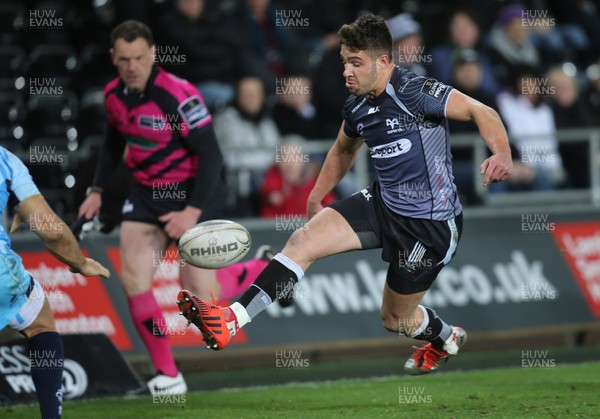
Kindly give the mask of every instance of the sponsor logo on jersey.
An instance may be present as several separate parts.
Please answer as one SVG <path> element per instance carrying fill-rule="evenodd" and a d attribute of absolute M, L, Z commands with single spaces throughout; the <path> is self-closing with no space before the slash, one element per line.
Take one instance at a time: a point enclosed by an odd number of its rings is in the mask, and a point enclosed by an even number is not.
<path fill-rule="evenodd" d="M 363 123 L 359 123 L 357 126 L 356 131 L 360 136 L 363 136 L 364 125 Z"/>
<path fill-rule="evenodd" d="M 361 193 L 363 195 L 366 200 L 367 201 L 371 201 L 369 200 L 373 197 L 372 196 L 370 192 L 367 188 L 366 188 L 354 194 Z"/>
<path fill-rule="evenodd" d="M 147 115 L 140 115 L 138 121 L 138 125 L 143 128 L 154 129 L 159 128 L 161 131 L 165 127 L 166 121 L 159 116 Z"/>
<path fill-rule="evenodd" d="M 133 211 L 134 209 L 133 203 L 131 201 L 127 200 L 126 200 L 122 208 L 122 214 L 125 214 Z"/>
<path fill-rule="evenodd" d="M 410 150 L 412 145 L 409 139 L 403 138 L 394 142 L 370 148 L 369 151 L 371 158 L 389 158 L 398 156 L 406 153 Z"/>
<path fill-rule="evenodd" d="M 421 92 L 434 99 L 438 101 L 442 100 L 448 88 L 448 86 L 443 83 L 438 81 L 434 79 L 429 79 L 425 81 L 422 87 Z"/>
<path fill-rule="evenodd" d="M 184 119 L 190 129 L 200 125 L 203 122 L 209 119 L 210 115 L 208 109 L 198 96 L 192 96 L 185 100 L 178 106 L 178 110 L 180 114 Z"/>
<path fill-rule="evenodd" d="M 380 107 L 378 106 L 374 107 L 370 107 L 367 113 L 368 114 L 372 114 L 376 113 L 380 111 Z"/>
<path fill-rule="evenodd" d="M 365 96 L 357 105 L 352 108 L 351 112 L 352 114 L 356 112 L 364 103 L 367 99 L 368 96 Z"/>

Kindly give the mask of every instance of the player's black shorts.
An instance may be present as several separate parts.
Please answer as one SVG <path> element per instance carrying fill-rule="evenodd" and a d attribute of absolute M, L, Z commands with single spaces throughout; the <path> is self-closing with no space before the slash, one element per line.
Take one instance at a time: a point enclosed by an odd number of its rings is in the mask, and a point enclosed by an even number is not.
<path fill-rule="evenodd" d="M 382 259 L 390 264 L 387 276 L 387 283 L 392 290 L 405 295 L 428 290 L 444 265 L 448 263 L 453 256 L 462 233 L 462 213 L 450 220 L 440 221 L 412 218 L 393 213 L 381 199 L 378 182 L 374 182 L 372 186 L 362 190 L 347 198 L 339 201 L 330 206 L 343 216 L 358 236 L 363 249 L 382 248 Z"/>
<path fill-rule="evenodd" d="M 176 184 L 153 187 L 146 186 L 136 183 L 130 191 L 128 198 L 124 202 L 121 213 L 123 221 L 137 221 L 157 225 L 162 227 L 166 224 L 157 219 L 163 215 L 172 211 L 180 211 L 187 205 L 193 189 L 193 182 L 181 182 Z M 225 203 L 225 198 L 223 188 L 217 186 L 211 194 L 206 206 L 202 208 L 202 212 L 198 222 L 219 218 L 223 218 Z"/>

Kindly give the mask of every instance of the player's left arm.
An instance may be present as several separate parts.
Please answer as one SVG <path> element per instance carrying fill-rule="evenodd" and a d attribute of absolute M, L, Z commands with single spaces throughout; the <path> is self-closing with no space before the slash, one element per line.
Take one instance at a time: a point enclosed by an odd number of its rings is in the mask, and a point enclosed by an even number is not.
<path fill-rule="evenodd" d="M 165 227 L 165 231 L 170 238 L 175 239 L 179 239 L 183 233 L 196 224 L 212 192 L 218 185 L 223 165 L 223 157 L 221 152 L 211 122 L 201 128 L 192 130 L 184 140 L 189 147 L 200 156 L 200 160 L 191 194 L 187 201 L 187 206 L 181 211 L 173 211 L 160 217 L 159 220 L 166 223 Z"/>
<path fill-rule="evenodd" d="M 461 121 L 472 121 L 477 125 L 480 135 L 487 146 L 492 151 L 493 155 L 485 160 L 480 167 L 480 173 L 484 176 L 483 181 L 483 186 L 486 187 L 492 182 L 505 180 L 510 174 L 512 170 L 512 158 L 506 130 L 497 112 L 488 106 L 466 95 L 455 89 L 452 89 L 447 100 L 446 109 L 446 117 L 450 119 Z"/>
<path fill-rule="evenodd" d="M 185 140 L 186 144 L 196 153 L 200 156 L 200 161 L 197 172 L 192 193 L 188 202 L 188 206 L 199 209 L 205 206 L 207 199 L 218 184 L 223 166 L 223 158 L 212 123 L 209 123 L 201 128 L 192 130 Z"/>
<path fill-rule="evenodd" d="M 187 206 L 181 211 L 173 211 L 160 217 L 159 220 L 166 223 L 165 231 L 170 238 L 179 239 L 183 233 L 197 223 L 212 192 L 218 185 L 223 165 L 223 157 L 214 130 L 211 116 L 200 95 L 192 95 L 178 106 L 178 112 L 189 128 L 186 134 L 182 135 L 182 139 L 192 151 L 200 156 L 200 160 L 191 194 L 187 201 Z"/>

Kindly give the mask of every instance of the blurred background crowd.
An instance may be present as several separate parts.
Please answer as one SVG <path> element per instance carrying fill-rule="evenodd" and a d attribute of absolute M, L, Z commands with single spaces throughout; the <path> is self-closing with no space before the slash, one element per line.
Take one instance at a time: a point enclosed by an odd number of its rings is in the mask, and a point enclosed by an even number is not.
<path fill-rule="evenodd" d="M 394 58 L 398 66 L 451 85 L 499 111 L 514 146 L 515 171 L 508 182 L 491 186 L 490 193 L 590 188 L 588 143 L 557 141 L 556 130 L 600 126 L 600 2 L 596 0 L 534 0 L 517 3 L 497 0 L 421 1 L 376 0 L 57 0 L 37 1 L 3 0 L 0 4 L 0 144 L 25 156 L 53 149 L 54 162 L 26 158 L 33 176 L 59 214 L 71 221 L 91 181 L 98 148 L 106 128 L 102 87 L 117 74 L 109 58 L 109 33 L 116 24 L 126 19 L 138 19 L 152 27 L 157 47 L 156 64 L 198 86 L 213 114 L 216 133 L 225 155 L 229 210 L 232 217 L 302 214 L 306 197 L 312 187 L 325 151 L 315 152 L 307 144 L 333 140 L 340 128 L 342 105 L 349 94 L 344 86 L 337 33 L 340 26 L 369 11 L 386 17 L 394 40 Z M 482 204 L 474 190 L 473 165 L 479 165 L 469 147 L 454 150 L 456 182 L 466 205 Z M 451 121 L 451 133 L 475 133 L 475 124 Z M 341 184 L 328 199 L 342 198 L 363 185 Z M 126 171 L 120 170 L 113 183 L 123 188 Z"/>

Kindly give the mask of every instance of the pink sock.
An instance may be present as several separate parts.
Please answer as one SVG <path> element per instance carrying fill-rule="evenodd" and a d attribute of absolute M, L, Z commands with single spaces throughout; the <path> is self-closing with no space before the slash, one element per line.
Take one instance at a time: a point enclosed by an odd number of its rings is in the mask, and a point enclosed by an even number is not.
<path fill-rule="evenodd" d="M 150 355 L 156 371 L 171 377 L 175 377 L 178 372 L 171 350 L 167 334 L 167 326 L 162 312 L 151 290 L 138 295 L 128 297 L 128 302 L 133 322 Z"/>
<path fill-rule="evenodd" d="M 238 296 L 248 289 L 253 282 L 255 281 L 259 274 L 267 265 L 268 261 L 260 259 L 253 259 L 246 262 L 233 264 L 225 268 L 218 269 L 216 273 L 218 282 L 220 283 L 221 289 L 220 299 L 232 299 Z"/>

